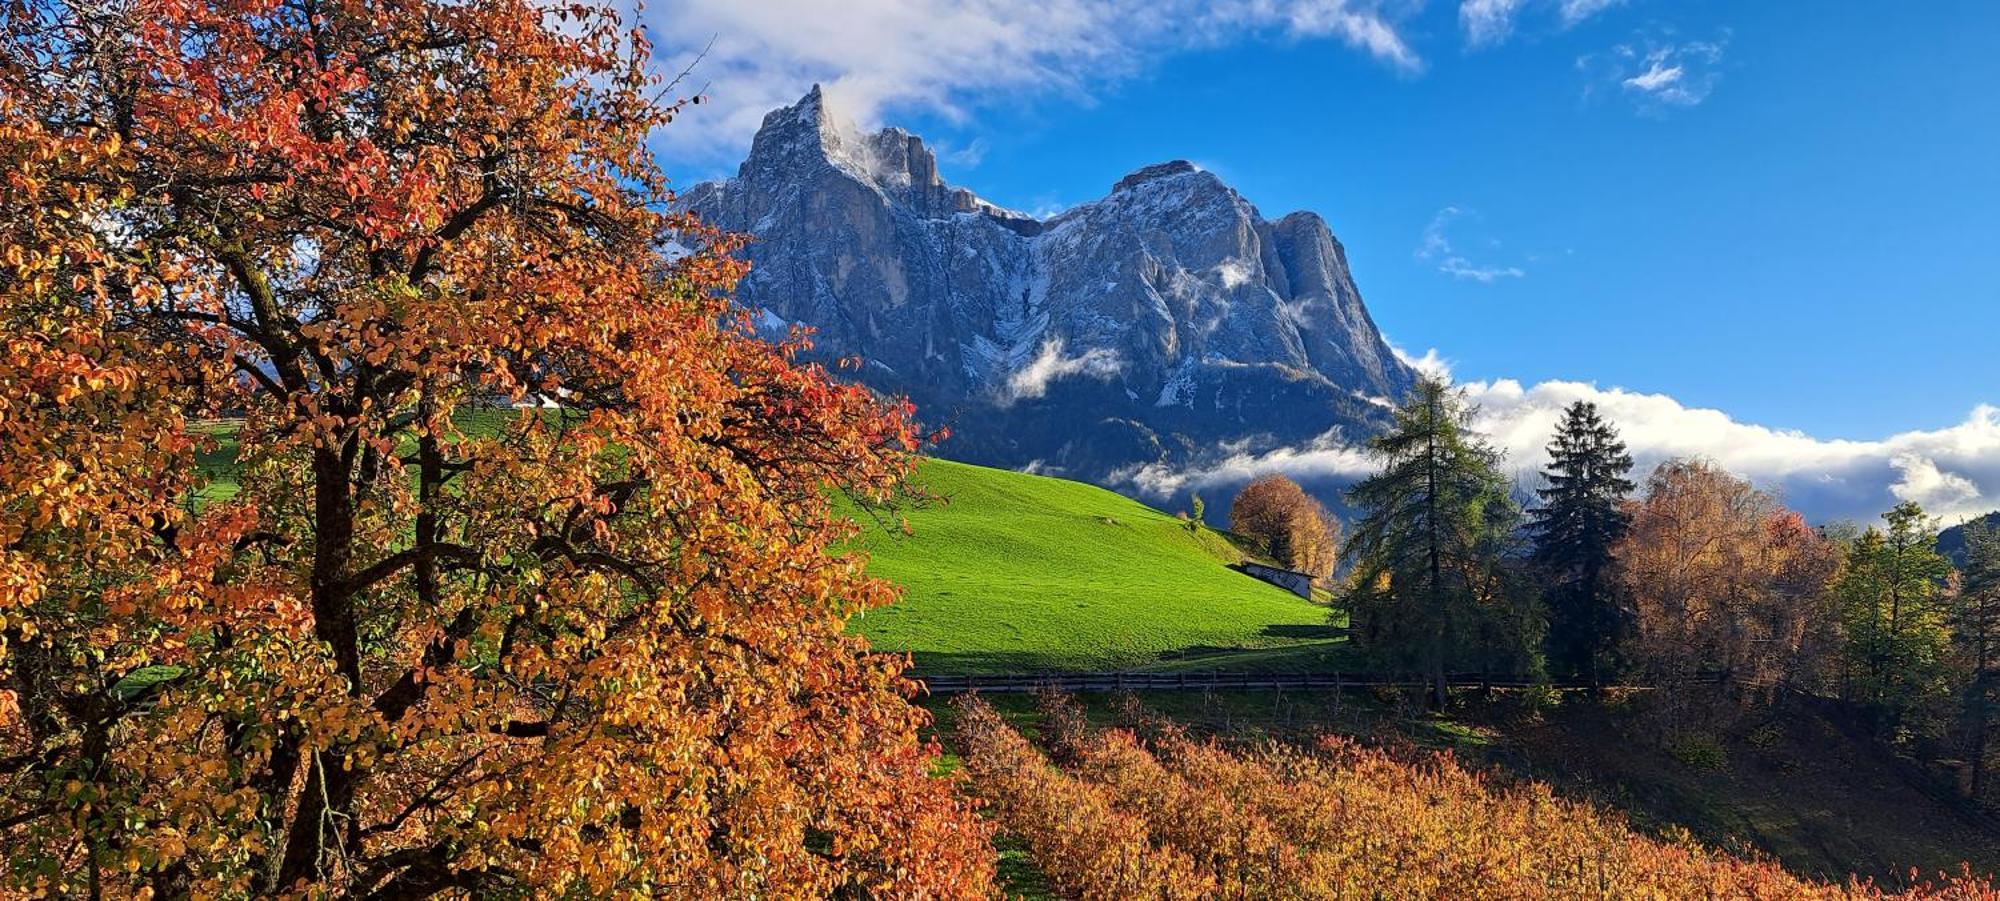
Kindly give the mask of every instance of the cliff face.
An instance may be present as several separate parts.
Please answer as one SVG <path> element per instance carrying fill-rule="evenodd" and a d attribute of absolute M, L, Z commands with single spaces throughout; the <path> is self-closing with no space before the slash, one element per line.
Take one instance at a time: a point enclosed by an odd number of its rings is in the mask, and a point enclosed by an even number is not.
<path fill-rule="evenodd" d="M 953 436 L 939 453 L 973 462 L 1038 469 L 1111 485 L 1138 465 L 1192 463 L 1226 446 L 1308 440 L 1338 426 L 1358 438 L 1383 422 L 1381 399 L 1399 397 L 1415 378 L 1382 341 L 1354 285 L 1342 249 L 1319 216 L 1301 211 L 1271 222 L 1218 178 L 1181 160 L 1146 167 L 1121 179 L 1107 196 L 1043 220 L 998 208 L 938 178 L 934 153 L 899 128 L 867 134 L 835 118 L 817 87 L 797 104 L 769 113 L 735 179 L 695 186 L 682 202 L 713 224 L 756 237 L 747 253 L 754 267 L 736 295 L 764 327 L 780 333 L 793 322 L 812 326 L 819 353 L 863 358 L 862 381 L 882 391 L 911 396 L 927 423 L 950 426 Z"/>

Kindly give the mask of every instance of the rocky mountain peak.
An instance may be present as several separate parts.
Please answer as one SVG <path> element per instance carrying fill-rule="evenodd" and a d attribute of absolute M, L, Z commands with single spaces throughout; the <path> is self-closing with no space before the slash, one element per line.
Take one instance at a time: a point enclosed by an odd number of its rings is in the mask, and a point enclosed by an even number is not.
<path fill-rule="evenodd" d="M 935 154 L 921 139 L 899 128 L 886 128 L 870 133 L 843 115 L 829 101 L 823 89 L 817 83 L 797 103 L 767 113 L 752 143 L 750 154 L 739 169 L 738 180 L 769 179 L 769 171 L 804 173 L 831 167 L 901 203 L 933 216 L 972 211 L 988 206 L 968 191 L 947 186 L 939 176 Z"/>
<path fill-rule="evenodd" d="M 780 335 L 793 323 L 812 326 L 820 353 L 863 358 L 860 379 L 881 391 L 911 396 L 926 421 L 953 429 L 943 455 L 995 465 L 1038 468 L 1128 489 L 1142 466 L 1188 464 L 1233 449 L 1309 441 L 1339 428 L 1352 437 L 1368 433 L 1384 421 L 1379 399 L 1403 394 L 1415 374 L 1389 350 L 1360 299 L 1341 247 L 1319 216 L 1299 212 L 1273 222 L 1213 174 L 1183 159 L 1146 166 L 1118 180 L 1109 195 L 1042 219 L 1002 210 L 941 179 L 935 155 L 921 139 L 895 127 L 869 132 L 838 115 L 838 99 L 815 87 L 796 103 L 768 114 L 736 179 L 696 186 L 683 197 L 686 206 L 713 224 L 757 237 L 747 250 L 753 268 L 736 293 L 762 326 Z"/>
<path fill-rule="evenodd" d="M 1155 180 L 1181 175 L 1195 174 L 1203 171 L 1187 160 L 1173 160 L 1166 162 L 1145 166 L 1127 175 L 1118 181 L 1112 189 L 1114 193 L 1127 190 Z"/>

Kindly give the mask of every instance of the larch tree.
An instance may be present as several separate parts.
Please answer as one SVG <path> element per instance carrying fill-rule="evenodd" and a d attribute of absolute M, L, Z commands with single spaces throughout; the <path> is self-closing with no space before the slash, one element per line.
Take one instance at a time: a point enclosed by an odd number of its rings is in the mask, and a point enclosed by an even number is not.
<path fill-rule="evenodd" d="M 1804 524 L 1803 519 L 1751 484 L 1701 460 L 1672 460 L 1659 465 L 1649 477 L 1642 497 L 1630 506 L 1631 525 L 1613 553 L 1615 578 L 1634 611 L 1633 659 L 1655 682 L 1671 686 L 1717 671 L 1747 699 L 1770 699 L 1782 685 L 1804 683 L 1815 688 L 1835 651 L 1828 585 L 1840 570 L 1838 546 Z"/>
<path fill-rule="evenodd" d="M 1568 408 L 1547 450 L 1551 460 L 1543 475 L 1546 484 L 1536 491 L 1541 504 L 1529 512 L 1529 528 L 1534 544 L 1532 559 L 1542 575 L 1549 626 L 1547 641 L 1549 666 L 1556 675 L 1599 681 L 1629 626 L 1612 578 L 1613 552 L 1630 522 L 1623 502 L 1635 486 L 1627 477 L 1634 463 L 1613 427 L 1602 419 L 1593 403 L 1578 400 Z"/>
<path fill-rule="evenodd" d="M 1884 528 L 1868 528 L 1848 551 L 1845 571 L 1836 586 L 1847 637 L 1850 663 L 1849 695 L 1877 710 L 1886 729 L 1894 730 L 1945 691 L 1945 668 L 1950 639 L 1946 591 L 1953 567 L 1936 548 L 1938 527 L 1916 502 L 1904 502 L 1884 514 Z"/>
<path fill-rule="evenodd" d="M 1993 753 L 1994 709 L 2000 701 L 2000 527 L 1988 522 L 1969 523 L 1964 532 L 1964 576 L 1961 591 L 1954 607 L 1955 634 L 1964 659 L 1964 682 L 1962 704 L 1970 796 L 1979 800 L 1985 796 L 1990 757 Z"/>
<path fill-rule="evenodd" d="M 1338 564 L 1340 526 L 1337 519 L 1293 480 L 1277 473 L 1257 478 L 1241 490 L 1231 504 L 1230 525 L 1232 530 L 1256 540 L 1281 565 L 1313 575 L 1318 581 L 1330 578 Z"/>
<path fill-rule="evenodd" d="M 1368 444 L 1382 470 L 1353 487 L 1348 499 L 1360 514 L 1343 551 L 1355 566 L 1348 603 L 1357 641 L 1391 663 L 1421 674 L 1430 684 L 1430 702 L 1435 708 L 1445 702 L 1445 676 L 1453 667 L 1517 674 L 1540 666 L 1534 650 L 1540 639 L 1533 602 L 1514 560 L 1520 513 L 1498 468 L 1500 456 L 1469 428 L 1471 412 L 1463 396 L 1438 379 L 1422 379 L 1397 412 L 1393 426 Z"/>
<path fill-rule="evenodd" d="M 725 293 L 742 271 L 730 240 L 675 212 L 646 142 L 679 109 L 650 67 L 645 37 L 600 8 L 499 0 L 135 0 L 115 3 L 7 3 L 0 18 L 0 681 L 0 895 L 115 896 L 969 896 L 985 892 L 993 869 L 987 830 L 933 766 L 902 665 L 843 632 L 849 614 L 894 596 L 838 548 L 850 525 L 830 511 L 829 490 L 884 496 L 906 475 L 919 440 L 907 405 L 885 405 L 754 336 Z M 197 456 L 222 457 L 230 479 L 207 480 Z"/>

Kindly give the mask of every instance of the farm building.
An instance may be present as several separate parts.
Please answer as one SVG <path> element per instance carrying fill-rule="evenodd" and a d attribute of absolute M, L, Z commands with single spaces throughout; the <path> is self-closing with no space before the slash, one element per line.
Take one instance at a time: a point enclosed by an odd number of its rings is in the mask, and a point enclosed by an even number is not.
<path fill-rule="evenodd" d="M 1308 573 L 1271 566 L 1251 561 L 1245 561 L 1237 565 L 1239 571 L 1287 590 L 1303 598 L 1310 599 L 1312 595 L 1313 576 Z"/>

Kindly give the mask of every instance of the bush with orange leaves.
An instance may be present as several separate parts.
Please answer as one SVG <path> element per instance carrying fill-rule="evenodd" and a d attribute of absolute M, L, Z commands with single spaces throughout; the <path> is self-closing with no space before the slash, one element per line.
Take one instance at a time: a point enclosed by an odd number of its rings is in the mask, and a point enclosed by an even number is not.
<path fill-rule="evenodd" d="M 1200 872 L 1188 852 L 1151 840 L 1148 821 L 1138 813 L 1120 809 L 1113 788 L 1064 773 L 982 702 L 972 699 L 960 705 L 957 734 L 969 774 L 1004 824 L 1025 839 L 1035 859 L 1059 891 L 1082 899 L 1171 899 L 1207 897 L 1214 889 L 1214 879 Z"/>
<path fill-rule="evenodd" d="M 1544 784 L 1501 784 L 1457 764 L 1448 753 L 1408 758 L 1327 736 L 1310 750 L 1275 744 L 1244 752 L 1191 738 L 1173 725 L 1149 727 L 1144 738 L 1128 730 L 1099 730 L 1068 741 L 1069 770 L 1059 769 L 976 698 L 960 702 L 959 740 L 975 790 L 992 801 L 1003 829 L 1021 835 L 1059 890 L 1088 897 L 1201 895 L 1231 898 L 1888 898 L 1997 899 L 2000 893 L 1990 882 L 1962 876 L 1893 893 L 1860 882 L 1838 885 L 1803 880 L 1768 862 L 1734 857 L 1687 840 L 1669 841 L 1639 835 L 1615 814 L 1555 797 Z M 1110 884 L 1103 858 L 1172 861 L 1147 871 L 1155 882 Z"/>

